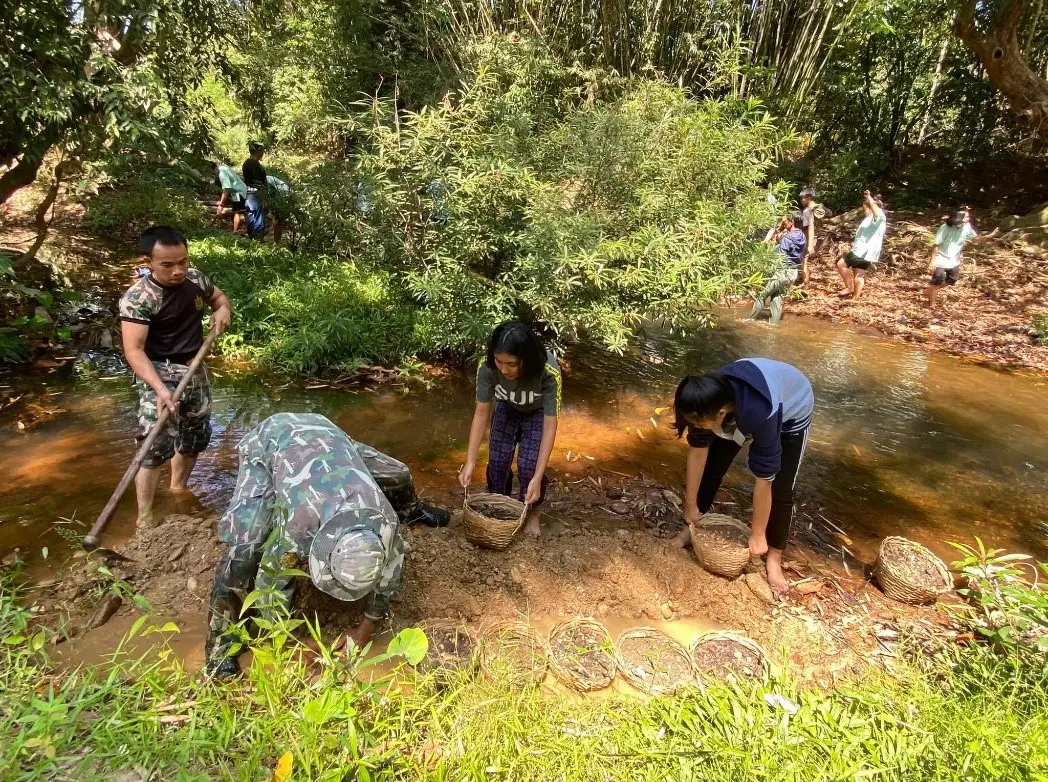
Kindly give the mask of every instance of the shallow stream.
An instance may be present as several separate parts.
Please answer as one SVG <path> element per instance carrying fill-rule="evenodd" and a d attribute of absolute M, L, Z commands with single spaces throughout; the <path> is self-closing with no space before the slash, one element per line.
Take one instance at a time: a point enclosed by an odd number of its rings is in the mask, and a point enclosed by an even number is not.
<path fill-rule="evenodd" d="M 707 370 L 740 356 L 767 356 L 795 363 L 813 379 L 817 405 L 809 451 L 797 488 L 807 516 L 822 515 L 845 530 L 858 557 L 872 560 L 880 536 L 897 533 L 922 541 L 949 560 L 954 554 L 947 541 L 970 541 L 977 535 L 990 545 L 1048 558 L 1048 440 L 1047 379 L 1000 372 L 822 322 L 793 318 L 777 329 L 732 322 L 730 316 L 716 329 L 685 339 L 659 333 L 643 338 L 633 353 L 620 357 L 583 349 L 567 357 L 561 430 L 550 466 L 554 477 L 594 467 L 632 475 L 642 472 L 670 486 L 682 485 L 686 445 L 673 438 L 668 411 L 675 383 L 683 373 Z M 232 490 L 236 473 L 235 444 L 244 431 L 275 411 L 315 411 L 327 415 L 358 439 L 371 443 L 412 465 L 423 493 L 449 506 L 462 501 L 454 496 L 455 473 L 462 462 L 472 407 L 473 376 L 451 373 L 427 389 L 420 385 L 355 392 L 323 386 L 285 386 L 215 368 L 215 437 L 190 482 L 196 496 L 177 500 L 161 489 L 157 513 L 221 511 Z M 0 556 L 19 546 L 34 573 L 48 572 L 84 531 L 68 522 L 91 523 L 126 468 L 133 451 L 134 393 L 126 375 L 66 380 L 51 374 L 49 402 L 68 411 L 25 434 L 6 428 L 0 438 Z M 123 500 L 103 542 L 112 547 L 133 531 L 133 490 Z"/>

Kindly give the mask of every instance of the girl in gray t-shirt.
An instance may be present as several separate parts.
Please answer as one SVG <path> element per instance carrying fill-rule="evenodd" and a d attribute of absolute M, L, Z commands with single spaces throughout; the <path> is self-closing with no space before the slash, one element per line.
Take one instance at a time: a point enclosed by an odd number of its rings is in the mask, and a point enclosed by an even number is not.
<path fill-rule="evenodd" d="M 515 451 L 519 482 L 518 499 L 531 507 L 525 533 L 536 537 L 540 531 L 539 514 L 535 508 L 543 499 L 547 482 L 545 471 L 555 442 L 561 398 L 561 374 L 555 358 L 545 348 L 533 330 L 523 323 L 515 321 L 501 324 L 493 332 L 489 340 L 487 355 L 478 368 L 476 406 L 470 431 L 466 462 L 459 474 L 459 483 L 468 490 L 484 433 L 490 422 L 489 461 L 486 472 L 488 492 L 513 495 L 513 476 L 511 470 Z"/>

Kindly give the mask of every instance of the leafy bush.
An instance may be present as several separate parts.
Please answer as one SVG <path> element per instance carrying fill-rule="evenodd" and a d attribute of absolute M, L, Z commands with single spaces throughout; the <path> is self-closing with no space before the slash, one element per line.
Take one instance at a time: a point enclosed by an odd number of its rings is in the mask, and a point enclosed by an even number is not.
<path fill-rule="evenodd" d="M 200 199 L 199 184 L 187 175 L 166 167 L 151 168 L 139 168 L 114 178 L 110 178 L 98 188 L 96 194 L 86 200 L 85 227 L 98 233 L 125 238 L 135 236 L 150 225 L 165 224 L 178 227 L 185 232 L 204 228 L 208 220 L 208 209 Z"/>
<path fill-rule="evenodd" d="M 1030 556 L 1021 554 L 1006 554 L 1003 550 L 986 548 L 980 538 L 976 538 L 975 546 L 952 544 L 964 556 L 952 566 L 966 578 L 966 586 L 958 590 L 969 603 L 957 610 L 979 635 L 990 640 L 1000 647 L 1022 653 L 1039 653 L 1043 664 L 1048 648 L 1048 591 L 1039 580 L 1048 577 L 1048 564 L 1035 564 Z"/>
<path fill-rule="evenodd" d="M 206 271 L 229 296 L 235 312 L 232 327 L 222 340 L 219 348 L 227 354 L 247 358 L 283 373 L 316 374 L 325 371 L 350 371 L 366 363 L 395 362 L 415 353 L 418 343 L 414 328 L 415 307 L 401 295 L 388 274 L 367 269 L 351 260 L 340 260 L 327 256 L 292 254 L 289 250 L 223 234 L 191 242 L 191 263 Z"/>
<path fill-rule="evenodd" d="M 681 329 L 706 316 L 720 299 L 754 284 L 771 259 L 768 249 L 745 238 L 774 219 L 758 183 L 789 138 L 778 131 L 770 116 L 755 102 L 695 102 L 680 88 L 652 80 L 629 86 L 608 76 L 580 73 L 553 60 L 543 48 L 528 40 L 491 39 L 476 47 L 473 74 L 456 97 L 393 124 L 379 110 L 355 163 L 327 163 L 303 174 L 296 184 L 306 204 L 305 240 L 315 249 L 354 254 L 402 276 L 421 309 L 419 331 L 429 349 L 468 350 L 500 320 L 516 315 L 544 323 L 568 340 L 586 334 L 620 351 L 635 327 L 646 319 L 661 319 Z"/>

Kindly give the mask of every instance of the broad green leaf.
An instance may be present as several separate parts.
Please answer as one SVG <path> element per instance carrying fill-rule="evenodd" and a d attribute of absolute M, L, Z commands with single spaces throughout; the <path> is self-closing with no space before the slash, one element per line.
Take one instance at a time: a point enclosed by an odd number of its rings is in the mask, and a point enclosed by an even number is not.
<path fill-rule="evenodd" d="M 407 628 L 399 633 L 390 643 L 387 651 L 390 656 L 402 656 L 412 665 L 418 665 L 425 656 L 428 650 L 428 639 L 423 631 L 417 628 Z"/>

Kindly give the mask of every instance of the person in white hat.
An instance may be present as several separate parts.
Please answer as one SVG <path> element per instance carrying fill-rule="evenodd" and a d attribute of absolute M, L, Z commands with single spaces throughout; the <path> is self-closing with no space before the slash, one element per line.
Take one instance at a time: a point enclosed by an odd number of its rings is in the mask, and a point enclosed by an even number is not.
<path fill-rule="evenodd" d="M 399 524 L 447 525 L 450 513 L 419 502 L 408 466 L 352 438 L 322 415 L 281 413 L 267 418 L 239 442 L 240 467 L 236 489 L 227 511 L 219 523 L 218 538 L 229 546 L 217 565 L 211 594 L 206 652 L 208 672 L 217 677 L 234 676 L 240 671 L 236 657 L 238 632 L 233 629 L 248 593 L 261 592 L 253 606 L 272 617 L 287 613 L 290 607 L 292 579 L 304 565 L 314 586 L 347 603 L 366 599 L 362 620 L 348 635 L 360 647 L 367 643 L 388 611 L 391 598 L 399 588 L 405 554 Z"/>

